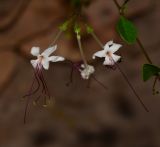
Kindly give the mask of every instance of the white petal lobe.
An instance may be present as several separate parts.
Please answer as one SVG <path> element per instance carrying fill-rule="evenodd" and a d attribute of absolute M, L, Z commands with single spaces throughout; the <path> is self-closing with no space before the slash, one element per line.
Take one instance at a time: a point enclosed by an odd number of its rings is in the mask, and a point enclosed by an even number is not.
<path fill-rule="evenodd" d="M 47 70 L 49 69 L 49 60 L 46 58 L 42 60 L 42 64 L 44 69 Z"/>
<path fill-rule="evenodd" d="M 114 54 L 113 53 L 112 57 L 114 61 L 114 62 L 118 62 L 120 59 L 122 57 Z"/>
<path fill-rule="evenodd" d="M 109 49 L 110 52 L 114 53 L 119 50 L 120 47 L 121 49 L 122 45 L 114 43 Z"/>
<path fill-rule="evenodd" d="M 114 63 L 110 57 L 108 56 L 105 57 L 105 62 L 104 60 L 103 65 L 110 65 L 108 66 L 114 65 Z"/>
<path fill-rule="evenodd" d="M 51 56 L 50 58 L 49 56 L 49 61 L 53 62 L 64 61 L 66 59 L 64 57 L 56 56 Z"/>
<path fill-rule="evenodd" d="M 109 50 L 111 45 L 113 45 L 113 41 L 112 40 L 108 42 L 107 42 L 104 47 L 104 49 L 106 52 L 111 51 Z"/>
<path fill-rule="evenodd" d="M 34 56 L 38 56 L 40 53 L 40 48 L 38 47 L 32 47 L 31 50 L 31 54 Z"/>
<path fill-rule="evenodd" d="M 55 45 L 55 46 L 47 48 L 42 54 L 42 55 L 47 57 L 51 55 L 57 48 L 57 45 Z"/>
<path fill-rule="evenodd" d="M 95 59 L 95 57 L 100 57 L 101 58 L 106 56 L 106 52 L 103 50 L 101 51 L 99 51 L 95 53 L 94 54 L 92 58 Z"/>
<path fill-rule="evenodd" d="M 30 62 L 35 69 L 37 66 L 38 60 L 31 60 Z"/>

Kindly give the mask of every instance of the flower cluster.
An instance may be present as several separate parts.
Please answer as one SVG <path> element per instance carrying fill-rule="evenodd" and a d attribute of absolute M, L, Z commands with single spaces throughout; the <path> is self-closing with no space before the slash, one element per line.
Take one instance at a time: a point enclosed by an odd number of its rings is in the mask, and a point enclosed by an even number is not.
<path fill-rule="evenodd" d="M 75 33 L 76 33 L 79 50 L 82 58 L 82 61 L 78 62 L 75 63 L 63 57 L 59 56 L 51 56 L 52 53 L 56 51 L 58 45 L 54 45 L 48 48 L 41 53 L 40 52 L 40 48 L 38 47 L 32 47 L 31 50 L 31 54 L 37 58 L 37 59 L 32 60 L 30 61 L 34 69 L 34 76 L 32 85 L 29 91 L 24 97 L 29 97 L 37 95 L 34 98 L 33 103 L 37 105 L 41 97 L 45 100 L 45 103 L 42 105 L 46 107 L 48 104 L 48 100 L 50 103 L 51 96 L 44 77 L 43 70 L 48 70 L 50 66 L 50 62 L 57 62 L 67 60 L 65 61 L 70 61 L 71 64 L 72 62 L 71 71 L 70 82 L 66 84 L 68 85 L 73 82 L 72 81 L 72 76 L 74 68 L 80 75 L 82 79 L 87 80 L 93 79 L 94 80 L 101 86 L 106 90 L 108 90 L 108 88 L 95 77 L 94 74 L 96 71 L 94 66 L 89 64 L 88 63 L 85 57 L 83 50 L 81 39 L 81 34 L 80 36 L 81 29 L 76 24 L 75 29 Z M 92 58 L 96 60 L 96 57 L 100 58 L 104 58 L 103 65 L 106 66 L 113 67 L 117 67 L 124 77 L 134 93 L 144 107 L 146 107 L 145 106 L 139 97 L 130 83 L 126 76 L 121 70 L 118 64 L 117 63 L 121 58 L 121 56 L 114 54 L 123 46 L 120 44 L 115 43 L 112 41 L 110 41 L 103 45 L 94 33 L 92 29 L 88 27 L 88 33 L 90 33 L 100 46 L 103 49 L 94 53 L 93 52 Z M 68 23 L 64 23 L 61 29 L 56 38 L 56 40 L 57 40 L 61 33 L 61 32 L 66 30 L 67 28 Z M 25 117 L 26 118 L 27 111 L 28 105 L 30 98 L 29 98 L 26 106 Z"/>
<path fill-rule="evenodd" d="M 126 76 L 117 63 L 121 58 L 122 57 L 116 54 L 115 53 L 123 46 L 120 44 L 114 43 L 112 40 L 108 42 L 104 45 L 103 44 L 98 38 L 94 32 L 94 30 L 92 27 L 88 26 L 86 22 L 84 22 L 80 25 L 79 21 L 84 20 L 82 17 L 81 12 L 75 11 L 76 13 L 68 20 L 62 24 L 59 28 L 60 30 L 56 36 L 54 42 L 53 40 L 52 45 L 41 53 L 40 52 L 40 48 L 38 47 L 32 47 L 31 50 L 31 54 L 37 58 L 29 62 L 32 64 L 34 70 L 34 74 L 33 81 L 31 87 L 29 91 L 24 97 L 29 97 L 28 99 L 25 111 L 25 117 L 24 117 L 26 120 L 26 117 L 28 105 L 31 99 L 30 97 L 34 95 L 34 98 L 33 103 L 37 105 L 38 103 L 39 105 L 40 98 L 44 99 L 45 103 L 42 105 L 46 107 L 48 104 L 48 100 L 50 103 L 51 96 L 44 77 L 43 70 L 49 70 L 50 64 L 50 62 L 57 62 L 66 60 L 67 61 L 72 64 L 71 69 L 70 81 L 66 84 L 68 85 L 73 82 L 72 81 L 72 76 L 74 69 L 78 72 L 82 79 L 90 81 L 90 78 L 94 80 L 101 86 L 106 90 L 109 89 L 98 80 L 96 78 L 94 74 L 96 71 L 94 66 L 89 64 L 85 57 L 85 56 L 81 39 L 81 33 L 82 35 L 81 29 L 83 28 L 80 26 L 84 24 L 86 28 L 86 32 L 91 35 L 94 39 L 100 46 L 102 50 L 96 52 L 92 54 L 92 59 L 96 59 L 96 57 L 104 59 L 103 64 L 104 66 L 115 67 L 119 70 L 123 77 L 126 81 L 128 85 L 131 89 L 140 102 L 144 108 L 148 111 L 148 110 L 143 103 L 141 99 L 136 92 Z M 69 31 L 71 30 L 72 28 L 75 34 L 76 34 L 77 44 L 78 44 L 79 50 L 81 57 L 81 61 L 75 63 L 63 57 L 59 56 L 51 56 L 52 53 L 56 51 L 57 47 L 58 46 L 54 44 L 60 36 L 61 36 L 62 32 Z M 80 0 L 76 1 L 76 5 L 81 4 Z M 80 9 L 81 11 L 81 7 L 80 5 Z"/>
<path fill-rule="evenodd" d="M 89 65 L 85 66 L 83 63 L 81 66 L 82 69 L 79 69 L 81 73 L 81 77 L 84 79 L 88 80 L 91 75 L 95 72 L 95 70 L 94 66 Z"/>

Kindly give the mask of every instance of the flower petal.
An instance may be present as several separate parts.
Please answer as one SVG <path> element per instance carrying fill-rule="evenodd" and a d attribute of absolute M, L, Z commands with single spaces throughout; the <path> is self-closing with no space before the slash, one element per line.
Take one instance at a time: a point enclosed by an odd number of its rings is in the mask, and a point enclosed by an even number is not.
<path fill-rule="evenodd" d="M 105 62 L 104 60 L 103 65 L 111 65 L 109 66 L 114 65 L 114 61 L 113 63 L 112 58 L 111 60 L 109 56 L 106 56 L 105 58 Z"/>
<path fill-rule="evenodd" d="M 56 56 L 51 56 L 50 58 L 49 56 L 49 61 L 53 62 L 64 61 L 66 59 L 64 57 Z"/>
<path fill-rule="evenodd" d="M 40 48 L 38 47 L 32 47 L 31 50 L 31 54 L 34 56 L 38 56 L 40 52 Z"/>
<path fill-rule="evenodd" d="M 47 57 L 51 55 L 57 48 L 57 45 L 55 45 L 55 46 L 47 48 L 48 49 L 44 50 L 42 54 L 40 55 Z"/>
<path fill-rule="evenodd" d="M 35 69 L 37 66 L 38 60 L 31 60 L 30 62 Z"/>
<path fill-rule="evenodd" d="M 92 58 L 95 59 L 95 57 L 100 57 L 101 58 L 106 56 L 106 54 L 105 50 L 100 50 L 102 51 L 99 51 L 95 53 L 94 53 Z"/>
<path fill-rule="evenodd" d="M 109 41 L 105 44 L 104 49 L 106 52 L 111 51 L 109 50 L 111 45 L 113 45 L 113 41 L 111 41 L 113 40 Z"/>
<path fill-rule="evenodd" d="M 119 50 L 120 47 L 121 49 L 122 45 L 120 44 L 113 43 L 113 44 L 109 49 L 110 52 L 114 53 Z"/>
<path fill-rule="evenodd" d="M 115 62 L 116 62 L 120 60 L 121 56 L 120 56 L 113 54 L 112 53 L 112 57 L 114 61 Z"/>
<path fill-rule="evenodd" d="M 44 58 L 42 61 L 43 68 L 47 70 L 49 69 L 49 59 L 48 58 Z"/>

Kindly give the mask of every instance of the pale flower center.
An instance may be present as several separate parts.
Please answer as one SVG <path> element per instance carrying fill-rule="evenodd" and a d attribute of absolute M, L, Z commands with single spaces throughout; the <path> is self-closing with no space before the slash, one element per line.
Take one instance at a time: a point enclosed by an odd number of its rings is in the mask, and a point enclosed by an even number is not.
<path fill-rule="evenodd" d="M 39 62 L 41 63 L 44 58 L 44 56 L 40 55 L 38 57 Z"/>
<path fill-rule="evenodd" d="M 109 51 L 107 51 L 106 55 L 110 57 L 112 56 L 112 53 Z"/>

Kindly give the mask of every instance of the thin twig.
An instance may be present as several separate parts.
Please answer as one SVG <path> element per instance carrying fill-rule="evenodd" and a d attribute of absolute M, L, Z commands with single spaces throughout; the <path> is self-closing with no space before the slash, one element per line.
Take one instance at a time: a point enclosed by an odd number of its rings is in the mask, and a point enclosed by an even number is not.
<path fill-rule="evenodd" d="M 149 56 L 142 43 L 139 38 L 137 38 L 137 42 L 140 47 L 141 50 L 144 55 L 149 63 L 152 64 L 152 62 Z"/>
<path fill-rule="evenodd" d="M 120 11 L 121 7 L 117 1 L 118 0 L 113 0 L 115 4 Z"/>
<path fill-rule="evenodd" d="M 124 6 L 131 0 L 125 0 L 122 6 Z"/>

